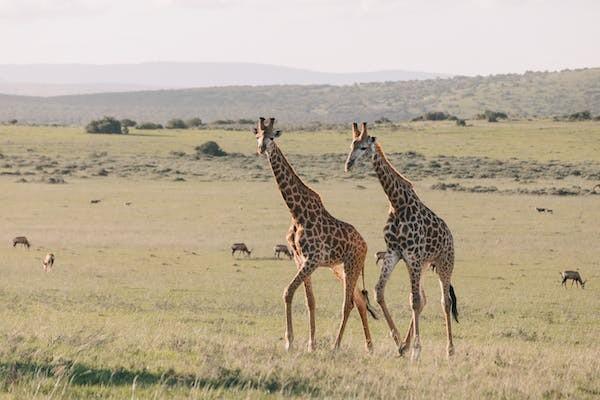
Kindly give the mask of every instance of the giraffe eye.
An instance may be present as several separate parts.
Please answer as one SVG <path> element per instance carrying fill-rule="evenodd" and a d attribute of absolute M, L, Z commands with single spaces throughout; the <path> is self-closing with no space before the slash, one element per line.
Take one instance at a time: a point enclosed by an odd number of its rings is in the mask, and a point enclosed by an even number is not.
<path fill-rule="evenodd" d="M 361 146 L 360 149 L 363 150 L 367 150 L 367 147 L 365 146 Z"/>

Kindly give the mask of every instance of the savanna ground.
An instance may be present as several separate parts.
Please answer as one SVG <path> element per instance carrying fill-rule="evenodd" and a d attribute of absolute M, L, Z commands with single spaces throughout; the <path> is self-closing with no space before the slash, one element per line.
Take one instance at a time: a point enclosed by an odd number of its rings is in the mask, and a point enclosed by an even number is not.
<path fill-rule="evenodd" d="M 318 270 L 313 280 L 317 304 L 317 352 L 306 353 L 307 321 L 302 288 L 295 294 L 294 307 L 296 350 L 289 355 L 283 348 L 284 321 L 282 291 L 296 270 L 291 261 L 273 259 L 272 245 L 284 242 L 290 218 L 264 160 L 254 155 L 256 142 L 248 132 L 171 131 L 135 132 L 127 136 L 88 135 L 80 128 L 0 127 L 0 236 L 6 245 L 1 246 L 0 315 L 0 393 L 5 398 L 277 398 L 281 397 L 366 398 L 597 398 L 600 394 L 600 278 L 599 243 L 600 197 L 591 191 L 600 180 L 600 123 L 531 122 L 487 123 L 461 128 L 445 123 L 410 123 L 394 131 L 372 129 L 399 168 L 413 178 L 420 197 L 448 223 L 454 233 L 457 255 L 453 281 L 458 298 L 460 324 L 454 324 L 456 355 L 447 361 L 439 287 L 435 273 L 427 272 L 423 278 L 428 301 L 422 316 L 422 358 L 417 364 L 398 356 L 384 321 L 369 320 L 375 343 L 374 354 L 366 354 L 358 313 L 353 310 L 340 352 L 331 351 L 341 312 L 341 286 L 327 269 Z M 384 248 L 381 230 L 386 219 L 387 203 L 379 184 L 365 165 L 349 176 L 341 170 L 350 139 L 350 130 L 312 133 L 285 132 L 278 142 L 303 177 L 322 194 L 325 205 L 336 216 L 354 224 L 370 245 L 365 274 L 372 297 L 378 271 L 371 254 Z M 386 290 L 386 300 L 402 332 L 409 323 L 407 271 L 400 262 Z M 559 270 L 578 268 L 588 283 L 585 290 L 560 288 Z M 216 158 L 196 155 L 194 146 L 215 139 L 230 156 Z M 229 245 L 241 240 L 253 248 L 253 258 L 231 258 Z M 48 251 L 56 254 L 55 271 L 44 275 L 40 261 Z M 10 238 L 25 234 L 32 242 L 31 250 L 10 247 Z M 535 212 L 535 206 L 552 208 L 553 214 Z"/>

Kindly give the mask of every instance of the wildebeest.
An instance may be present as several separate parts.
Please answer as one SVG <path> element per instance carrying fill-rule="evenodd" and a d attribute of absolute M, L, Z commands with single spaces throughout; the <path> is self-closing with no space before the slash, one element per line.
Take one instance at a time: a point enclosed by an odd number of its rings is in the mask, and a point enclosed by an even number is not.
<path fill-rule="evenodd" d="M 13 243 L 13 247 L 16 247 L 17 244 L 20 244 L 27 247 L 28 249 L 30 248 L 30 244 L 28 240 L 25 236 L 17 236 L 19 237 L 15 237 L 12 242 Z"/>
<path fill-rule="evenodd" d="M 387 251 L 380 251 L 375 253 L 376 263 L 376 265 L 378 265 L 380 261 L 384 259 L 386 254 L 387 254 Z"/>
<path fill-rule="evenodd" d="M 45 272 L 52 269 L 55 258 L 54 254 L 52 253 L 48 253 L 45 257 L 42 264 Z"/>
<path fill-rule="evenodd" d="M 547 210 L 544 208 L 536 207 L 536 210 L 541 213 L 541 212 L 545 212 Z"/>
<path fill-rule="evenodd" d="M 274 253 L 275 257 L 280 258 L 280 254 L 282 253 L 288 257 L 290 259 L 294 258 L 293 257 L 292 253 L 286 244 L 276 244 L 274 248 Z"/>
<path fill-rule="evenodd" d="M 566 271 L 561 272 L 560 274 L 562 278 L 562 280 L 561 285 L 566 287 L 566 284 L 567 280 L 572 280 L 572 287 L 574 282 L 575 283 L 579 286 L 580 284 L 583 289 L 587 280 L 582 280 L 581 276 L 578 271 L 564 270 Z"/>
<path fill-rule="evenodd" d="M 540 213 L 544 212 L 551 213 L 552 215 L 553 211 L 554 210 L 547 208 L 536 207 L 536 210 Z"/>
<path fill-rule="evenodd" d="M 245 253 L 247 255 L 246 256 L 250 257 L 252 252 L 252 250 L 248 249 L 248 248 L 245 243 L 234 243 L 231 247 L 232 252 L 232 256 L 237 252 Z"/>
<path fill-rule="evenodd" d="M 99 199 L 94 199 L 90 200 L 90 203 L 93 204 L 97 204 L 101 202 L 101 200 Z"/>

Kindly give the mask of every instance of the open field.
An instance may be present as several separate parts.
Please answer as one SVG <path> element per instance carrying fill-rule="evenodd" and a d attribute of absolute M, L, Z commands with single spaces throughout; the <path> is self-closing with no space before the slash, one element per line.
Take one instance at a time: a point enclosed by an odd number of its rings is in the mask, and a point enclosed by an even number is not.
<path fill-rule="evenodd" d="M 120 136 L 82 134 L 82 128 L 0 127 L 0 235 L 3 278 L 0 287 L 0 398 L 278 398 L 282 397 L 367 398 L 548 398 L 597 398 L 600 394 L 600 258 L 600 197 L 589 192 L 576 196 L 536 196 L 516 193 L 475 193 L 430 189 L 439 182 L 498 187 L 503 190 L 578 186 L 588 190 L 600 181 L 600 123 L 566 123 L 537 121 L 492 124 L 480 123 L 465 129 L 448 124 L 410 123 L 393 132 L 372 130 L 396 163 L 407 168 L 421 198 L 449 224 L 456 241 L 457 258 L 453 281 L 458 299 L 460 324 L 454 324 L 456 355 L 448 362 L 445 357 L 445 335 L 437 276 L 427 271 L 424 280 L 428 303 L 422 316 L 422 359 L 417 365 L 398 357 L 384 321 L 370 321 L 376 351 L 366 355 L 358 314 L 353 310 L 340 352 L 330 350 L 340 318 L 342 290 L 330 271 L 318 270 L 313 280 L 317 305 L 317 352 L 305 352 L 308 333 L 303 290 L 297 291 L 293 307 L 297 350 L 288 355 L 283 348 L 284 321 L 282 291 L 294 274 L 293 262 L 272 259 L 272 245 L 284 242 L 290 218 L 264 160 L 253 155 L 256 141 L 247 132 L 168 131 Z M 368 289 L 372 292 L 379 271 L 370 254 L 383 249 L 382 230 L 388 206 L 378 182 L 365 168 L 347 177 L 342 164 L 351 137 L 348 132 L 285 133 L 278 141 L 298 170 L 322 196 L 332 214 L 355 225 L 368 242 L 370 255 L 365 269 Z M 409 321 L 407 270 L 399 263 L 386 290 L 386 300 L 402 332 Z M 578 268 L 588 281 L 585 290 L 560 288 L 559 270 Z M 215 159 L 196 157 L 194 147 L 207 140 L 216 140 L 231 156 Z M 244 240 L 253 250 L 253 258 L 231 258 L 229 245 Z M 10 247 L 9 240 L 23 233 L 33 242 L 31 250 Z M 44 275 L 40 261 L 49 250 L 56 254 L 55 270 Z M 487 177 L 460 175 L 475 168 L 485 168 Z M 62 177 L 67 184 L 46 184 L 49 177 Z M 537 214 L 535 206 L 551 208 L 554 214 Z M 503 172 L 508 168 L 523 174 L 517 179 Z"/>

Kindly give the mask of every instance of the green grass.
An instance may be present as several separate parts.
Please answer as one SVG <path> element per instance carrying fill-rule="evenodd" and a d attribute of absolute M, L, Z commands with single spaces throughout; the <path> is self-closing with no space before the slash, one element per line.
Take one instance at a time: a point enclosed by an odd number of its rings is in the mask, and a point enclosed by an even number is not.
<path fill-rule="evenodd" d="M 66 185 L 14 183 L 14 177 L 0 177 L 0 235 L 7 245 L 0 247 L 3 274 L 0 291 L 0 393 L 6 398 L 278 398 L 282 397 L 367 398 L 596 398 L 600 393 L 600 349 L 597 338 L 600 325 L 600 266 L 598 256 L 600 206 L 598 196 L 546 197 L 431 191 L 427 180 L 415 182 L 421 198 L 446 221 L 455 235 L 457 256 L 453 281 L 458 298 L 460 324 L 454 324 L 456 355 L 447 362 L 439 289 L 435 274 L 427 272 L 424 281 L 428 302 L 422 318 L 422 359 L 417 365 L 398 357 L 383 321 L 369 320 L 376 347 L 373 355 L 365 354 L 359 316 L 353 311 L 340 352 L 330 350 L 339 322 L 342 295 L 340 285 L 325 268 L 314 273 L 317 306 L 317 352 L 306 353 L 307 322 L 302 289 L 295 294 L 294 319 L 297 350 L 289 355 L 283 348 L 284 319 L 281 293 L 294 274 L 293 262 L 272 260 L 272 245 L 283 242 L 290 218 L 273 181 L 170 182 L 137 176 L 132 178 L 107 177 L 71 178 Z M 80 134 L 78 129 L 0 128 L 0 151 L 6 156 L 46 153 L 65 158 L 101 151 L 124 160 L 165 155 L 174 150 L 192 151 L 193 146 L 215 137 L 227 152 L 251 153 L 256 145 L 250 134 L 223 132 L 161 132 L 148 136 L 111 137 Z M 371 292 L 379 273 L 371 254 L 384 248 L 381 231 L 386 218 L 387 204 L 378 182 L 372 176 L 360 180 L 338 179 L 311 184 L 321 193 L 326 206 L 336 216 L 354 224 L 370 245 L 365 277 Z M 455 131 L 450 126 L 409 124 L 421 135 L 405 147 L 400 139 L 409 133 L 384 132 L 379 136 L 398 151 L 416 150 L 428 155 L 464 153 L 508 159 L 487 140 L 507 144 L 522 135 L 521 126 L 537 135 L 536 123 L 498 124 L 494 135 L 480 131 Z M 541 159 L 550 151 L 558 152 L 557 160 L 598 160 L 598 137 L 589 124 L 563 125 L 548 130 L 543 149 L 515 144 L 515 157 Z M 296 154 L 343 153 L 351 135 L 331 133 L 283 135 L 280 147 Z M 386 291 L 386 300 L 402 332 L 409 320 L 407 271 L 399 264 Z M 559 270 L 577 267 L 588 281 L 586 290 L 560 288 Z M 230 257 L 229 245 L 243 240 L 254 250 L 252 259 Z M 33 243 L 31 250 L 10 247 L 9 239 L 24 233 Z M 40 261 L 50 250 L 56 254 L 55 271 L 43 274 Z M 567 148 L 572 135 L 589 144 L 579 150 Z M 533 208 L 540 205 L 554 209 L 554 214 L 538 214 Z M 103 199 L 99 204 L 90 204 L 90 199 Z M 539 122 L 539 128 L 553 123 Z"/>

